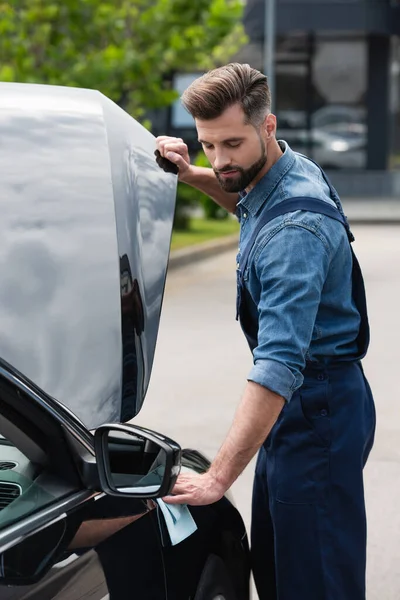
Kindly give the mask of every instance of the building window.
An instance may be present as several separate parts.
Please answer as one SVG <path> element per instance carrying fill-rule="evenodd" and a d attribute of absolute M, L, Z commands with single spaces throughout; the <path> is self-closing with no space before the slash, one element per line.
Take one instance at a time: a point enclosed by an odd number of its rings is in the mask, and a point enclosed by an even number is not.
<path fill-rule="evenodd" d="M 289 143 L 293 149 L 308 155 L 327 169 L 364 169 L 366 165 L 367 132 L 365 100 L 367 88 L 367 43 L 364 37 L 334 34 L 298 34 L 278 37 L 277 50 L 276 81 L 277 97 L 278 135 Z"/>
<path fill-rule="evenodd" d="M 390 129 L 391 133 L 391 142 L 390 165 L 392 169 L 400 170 L 400 38 L 396 37 L 393 37 L 392 42 L 392 54 L 390 68 L 390 75 L 391 79 L 390 84 L 390 117 L 391 125 Z"/>
<path fill-rule="evenodd" d="M 174 89 L 179 93 L 179 99 L 176 100 L 172 106 L 171 117 L 171 125 L 173 129 L 195 129 L 195 124 L 193 118 L 182 105 L 180 98 L 183 93 L 190 85 L 193 81 L 202 75 L 202 73 L 190 73 L 186 74 L 178 73 L 174 76 L 173 85 Z"/>

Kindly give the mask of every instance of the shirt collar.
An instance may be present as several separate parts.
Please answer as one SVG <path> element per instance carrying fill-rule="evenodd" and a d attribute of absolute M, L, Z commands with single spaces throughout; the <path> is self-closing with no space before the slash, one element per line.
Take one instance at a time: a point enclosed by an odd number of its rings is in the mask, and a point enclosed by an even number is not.
<path fill-rule="evenodd" d="M 295 160 L 295 154 L 285 141 L 278 141 L 283 152 L 282 156 L 278 160 L 255 186 L 249 193 L 243 192 L 239 193 L 240 198 L 239 205 L 247 209 L 249 213 L 253 216 L 257 214 L 261 207 L 268 199 L 276 187 L 291 167 L 292 167 Z"/>

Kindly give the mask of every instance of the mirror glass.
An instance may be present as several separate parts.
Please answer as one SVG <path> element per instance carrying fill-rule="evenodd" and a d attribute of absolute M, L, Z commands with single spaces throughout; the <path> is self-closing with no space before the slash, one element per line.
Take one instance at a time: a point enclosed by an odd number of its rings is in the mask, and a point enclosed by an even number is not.
<path fill-rule="evenodd" d="M 165 451 L 157 444 L 144 439 L 138 435 L 114 430 L 108 432 L 107 444 L 109 465 L 109 484 L 112 489 L 121 493 L 132 494 L 156 494 L 160 489 L 164 478 L 167 459 Z"/>

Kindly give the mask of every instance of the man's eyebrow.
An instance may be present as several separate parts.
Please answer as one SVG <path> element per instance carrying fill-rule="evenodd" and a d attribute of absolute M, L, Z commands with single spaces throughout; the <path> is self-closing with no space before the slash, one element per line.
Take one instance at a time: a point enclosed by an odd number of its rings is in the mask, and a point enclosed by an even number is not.
<path fill-rule="evenodd" d="M 224 140 L 223 139 L 221 143 L 225 143 L 240 142 L 244 140 L 244 138 L 242 137 L 233 137 Z M 204 144 L 208 144 L 211 143 L 205 140 L 198 139 L 199 143 Z"/>

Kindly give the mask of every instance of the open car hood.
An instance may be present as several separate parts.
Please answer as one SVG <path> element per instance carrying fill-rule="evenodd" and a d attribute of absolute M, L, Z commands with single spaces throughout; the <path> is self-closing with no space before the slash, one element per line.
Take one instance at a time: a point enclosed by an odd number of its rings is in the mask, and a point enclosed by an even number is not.
<path fill-rule="evenodd" d="M 154 356 L 167 268 L 176 194 L 177 176 L 165 173 L 155 164 L 155 138 L 118 106 L 96 91 L 38 85 L 1 83 L 0 91 L 0 356 L 47 393 L 66 405 L 91 429 L 105 422 L 125 421 L 135 416 L 141 408 L 148 385 Z"/>

